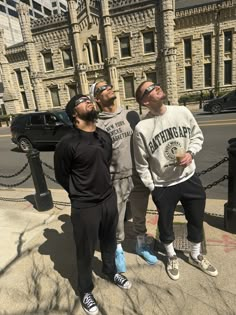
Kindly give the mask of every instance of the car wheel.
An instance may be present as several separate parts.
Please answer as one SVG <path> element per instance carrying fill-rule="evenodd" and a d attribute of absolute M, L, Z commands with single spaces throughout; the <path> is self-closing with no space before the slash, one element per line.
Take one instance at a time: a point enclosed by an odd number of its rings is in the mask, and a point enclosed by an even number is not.
<path fill-rule="evenodd" d="M 29 139 L 25 137 L 21 137 L 18 142 L 19 147 L 21 151 L 26 152 L 30 151 L 29 150 L 33 148 L 33 147 Z"/>
<path fill-rule="evenodd" d="M 215 104 L 211 106 L 211 110 L 210 108 L 212 114 L 216 114 L 220 113 L 222 109 L 220 104 Z"/>

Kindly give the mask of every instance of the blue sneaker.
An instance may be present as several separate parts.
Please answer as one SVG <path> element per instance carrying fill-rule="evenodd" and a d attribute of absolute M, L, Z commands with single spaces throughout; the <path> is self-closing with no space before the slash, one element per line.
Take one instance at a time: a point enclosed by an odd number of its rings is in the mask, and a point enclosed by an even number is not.
<path fill-rule="evenodd" d="M 144 259 L 148 264 L 153 265 L 157 263 L 158 261 L 157 257 L 154 255 L 152 253 L 148 245 L 146 244 L 145 243 L 142 247 L 138 247 L 138 244 L 136 244 L 136 253 Z"/>
<path fill-rule="evenodd" d="M 126 263 L 124 253 L 122 249 L 120 251 L 120 249 L 118 250 L 117 248 L 115 255 L 115 262 L 117 270 L 117 273 L 122 273 L 126 272 Z"/>

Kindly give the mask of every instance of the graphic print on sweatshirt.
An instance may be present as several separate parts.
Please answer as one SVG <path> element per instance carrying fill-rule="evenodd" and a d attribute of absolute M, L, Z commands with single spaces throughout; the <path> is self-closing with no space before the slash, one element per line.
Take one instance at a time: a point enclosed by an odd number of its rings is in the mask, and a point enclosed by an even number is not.
<path fill-rule="evenodd" d="M 191 129 L 188 127 L 182 126 L 177 127 L 171 127 L 163 130 L 154 136 L 148 144 L 149 147 L 152 154 L 163 144 L 168 141 L 172 139 L 181 138 L 190 138 L 191 133 Z"/>
<path fill-rule="evenodd" d="M 130 137 L 131 137 L 133 132 L 129 127 L 129 129 L 128 131 L 125 122 L 122 120 L 118 121 L 117 121 L 106 126 L 105 124 L 105 129 L 110 135 L 112 139 L 112 143 L 115 144 L 115 142 L 116 142 L 125 138 Z"/>

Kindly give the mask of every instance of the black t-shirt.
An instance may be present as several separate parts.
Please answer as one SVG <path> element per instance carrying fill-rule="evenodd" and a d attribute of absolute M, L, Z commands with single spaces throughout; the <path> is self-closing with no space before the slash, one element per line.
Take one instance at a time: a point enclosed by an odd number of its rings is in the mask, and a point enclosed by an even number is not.
<path fill-rule="evenodd" d="M 74 129 L 65 136 L 56 147 L 54 157 L 55 175 L 57 180 L 68 193 L 73 207 L 89 207 L 101 202 L 111 194 L 112 190 L 112 184 L 109 169 L 112 153 L 112 142 L 108 133 L 97 127 L 95 132 L 88 132 L 78 129 Z"/>

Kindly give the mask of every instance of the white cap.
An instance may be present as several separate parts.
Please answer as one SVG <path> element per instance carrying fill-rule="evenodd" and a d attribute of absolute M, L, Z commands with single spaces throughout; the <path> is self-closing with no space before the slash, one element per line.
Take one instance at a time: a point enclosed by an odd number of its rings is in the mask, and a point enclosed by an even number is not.
<path fill-rule="evenodd" d="M 94 98 L 95 94 L 94 96 L 95 90 L 95 88 L 97 83 L 96 82 L 92 84 L 89 91 L 90 95 L 90 98 L 93 102 L 94 100 Z"/>

